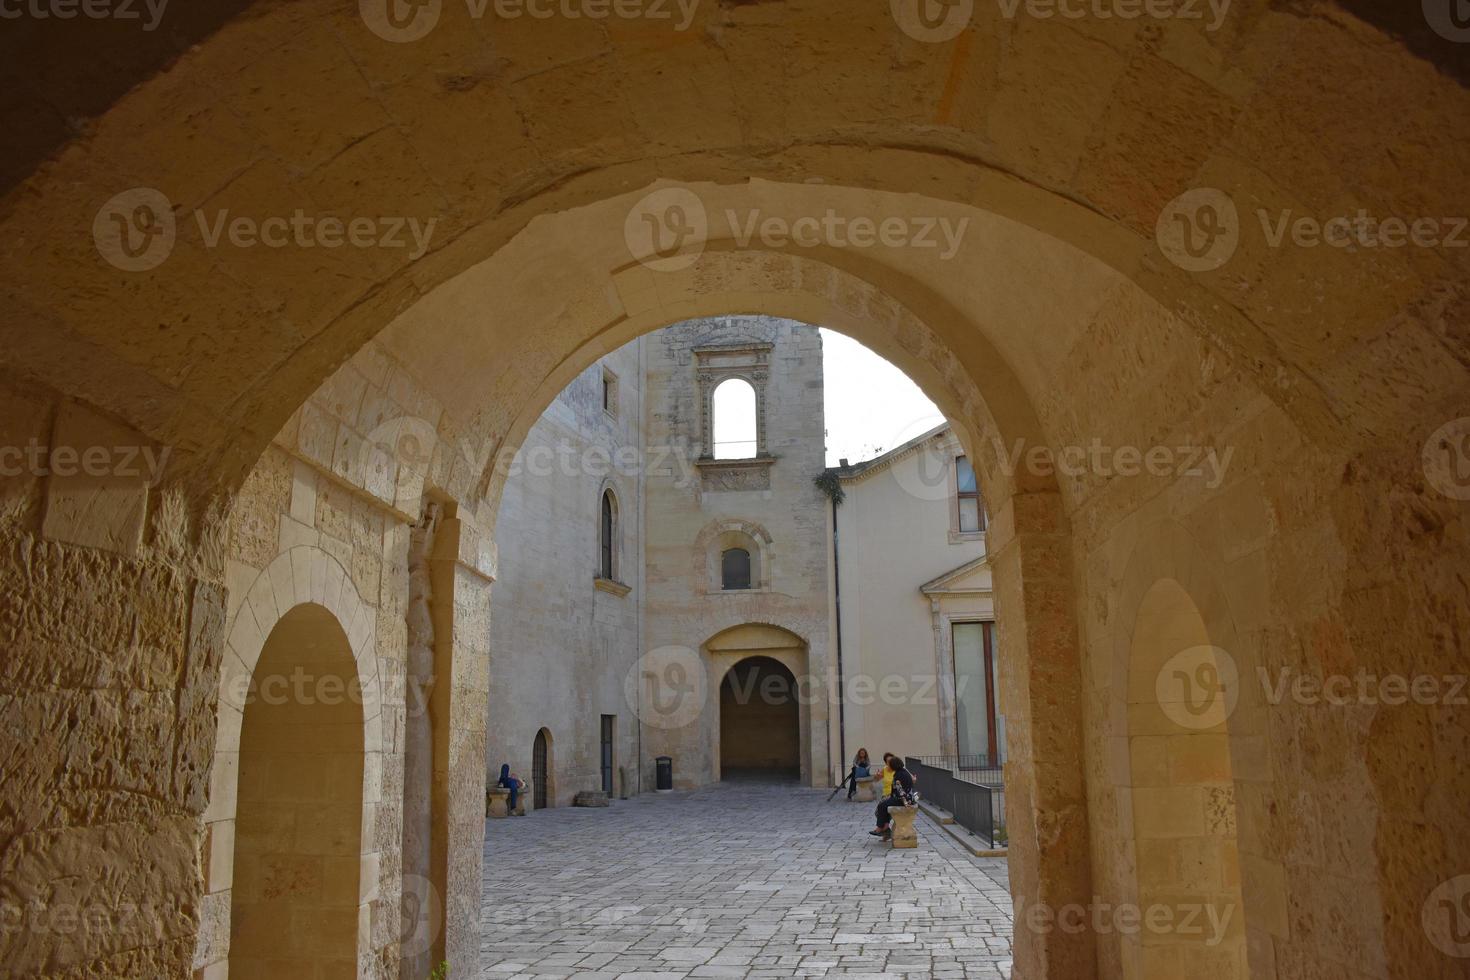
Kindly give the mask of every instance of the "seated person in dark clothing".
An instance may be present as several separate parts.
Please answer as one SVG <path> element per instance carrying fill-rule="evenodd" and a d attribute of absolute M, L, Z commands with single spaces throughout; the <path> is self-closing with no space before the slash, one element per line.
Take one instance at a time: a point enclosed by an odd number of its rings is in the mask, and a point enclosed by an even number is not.
<path fill-rule="evenodd" d="M 858 778 L 870 778 L 870 765 L 868 753 L 865 748 L 859 748 L 848 777 L 849 790 L 847 796 L 848 800 L 852 800 L 856 794 Z"/>
<path fill-rule="evenodd" d="M 887 766 L 892 774 L 891 792 L 878 803 L 875 813 L 877 826 L 870 834 L 886 840 L 892 840 L 891 819 L 889 813 L 890 807 L 910 805 L 913 798 L 914 779 L 905 766 L 905 761 L 900 757 L 894 755 L 888 757 Z"/>
<path fill-rule="evenodd" d="M 502 764 L 500 775 L 496 785 L 509 790 L 507 809 L 507 814 L 513 814 L 516 810 L 519 795 L 524 786 L 525 782 L 510 772 L 509 764 Z"/>

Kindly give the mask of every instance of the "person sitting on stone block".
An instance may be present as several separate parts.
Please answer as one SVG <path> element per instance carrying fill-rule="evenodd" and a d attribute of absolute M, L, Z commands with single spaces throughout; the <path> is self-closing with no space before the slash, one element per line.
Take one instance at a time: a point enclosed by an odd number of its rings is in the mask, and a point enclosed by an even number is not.
<path fill-rule="evenodd" d="M 507 815 L 512 815 L 516 813 L 519 794 L 525 785 L 524 781 L 511 772 L 508 764 L 503 764 L 497 785 L 507 789 L 509 793 L 507 804 Z"/>
<path fill-rule="evenodd" d="M 902 758 L 891 754 L 885 754 L 887 765 L 885 772 L 885 796 L 878 804 L 875 811 L 877 828 L 869 833 L 884 840 L 892 840 L 890 807 L 911 805 L 914 784 L 913 777 L 908 771 Z"/>
<path fill-rule="evenodd" d="M 859 778 L 870 778 L 870 766 L 869 755 L 866 748 L 858 748 L 848 779 L 850 787 L 846 798 L 851 802 L 857 791 L 857 782 Z"/>

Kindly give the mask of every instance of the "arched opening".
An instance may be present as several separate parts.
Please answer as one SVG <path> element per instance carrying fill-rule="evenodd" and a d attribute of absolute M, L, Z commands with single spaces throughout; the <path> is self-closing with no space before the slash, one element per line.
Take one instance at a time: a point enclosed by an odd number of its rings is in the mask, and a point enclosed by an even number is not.
<path fill-rule="evenodd" d="M 617 508 L 615 498 L 611 489 L 607 489 L 602 493 L 599 528 L 599 576 L 606 580 L 616 580 L 616 556 Z"/>
<path fill-rule="evenodd" d="M 548 808 L 555 797 L 553 791 L 554 778 L 552 768 L 551 736 L 548 729 L 542 728 L 537 733 L 533 742 L 532 781 L 533 806 L 536 811 Z"/>
<path fill-rule="evenodd" d="M 315 980 L 354 980 L 358 975 L 364 751 L 362 692 L 348 638 L 332 614 L 319 605 L 303 604 L 290 610 L 269 634 L 252 678 L 242 721 L 234 852 L 229 975 L 234 980 L 287 976 L 311 977 Z"/>
<path fill-rule="evenodd" d="M 751 657 L 737 663 L 725 676 L 720 689 L 720 762 L 722 777 L 799 778 L 801 765 L 800 708 L 794 675 L 785 665 L 770 657 Z"/>
<path fill-rule="evenodd" d="M 712 456 L 716 459 L 743 459 L 756 457 L 758 448 L 757 400 L 755 388 L 748 382 L 739 378 L 731 378 L 719 384 L 712 394 L 713 434 Z"/>
<path fill-rule="evenodd" d="M 1183 976 L 1208 976 L 1230 980 L 1248 977 L 1233 773 L 1228 730 L 1229 717 L 1238 703 L 1240 678 L 1229 653 L 1212 645 L 1201 611 L 1178 581 L 1165 578 L 1150 586 L 1139 607 L 1132 634 L 1128 682 L 1129 754 L 1139 928 L 1121 933 L 1126 974 L 1148 980 L 1169 980 Z"/>

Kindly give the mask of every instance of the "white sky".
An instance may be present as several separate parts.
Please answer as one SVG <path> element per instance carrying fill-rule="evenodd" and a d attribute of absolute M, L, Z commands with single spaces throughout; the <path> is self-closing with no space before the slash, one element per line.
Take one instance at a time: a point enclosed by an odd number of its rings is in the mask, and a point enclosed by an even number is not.
<path fill-rule="evenodd" d="M 855 340 L 823 327 L 820 333 L 823 341 L 827 466 L 835 466 L 844 456 L 853 464 L 873 458 L 945 421 L 938 409 L 903 372 Z"/>

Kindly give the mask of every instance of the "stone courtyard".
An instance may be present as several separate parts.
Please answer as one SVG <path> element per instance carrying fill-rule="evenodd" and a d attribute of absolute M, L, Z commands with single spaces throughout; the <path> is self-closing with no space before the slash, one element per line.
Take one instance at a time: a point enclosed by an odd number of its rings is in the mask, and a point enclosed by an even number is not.
<path fill-rule="evenodd" d="M 916 819 L 920 848 L 897 851 L 867 835 L 872 823 L 870 805 L 827 799 L 828 791 L 783 784 L 728 782 L 700 791 L 644 795 L 606 809 L 556 808 L 521 819 L 492 821 L 487 827 L 481 977 L 494 979 L 567 977 L 648 980 L 686 978 L 867 977 L 1008 978 L 1011 970 L 1011 905 L 1004 858 L 973 858 L 923 817 Z"/>

